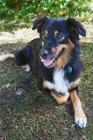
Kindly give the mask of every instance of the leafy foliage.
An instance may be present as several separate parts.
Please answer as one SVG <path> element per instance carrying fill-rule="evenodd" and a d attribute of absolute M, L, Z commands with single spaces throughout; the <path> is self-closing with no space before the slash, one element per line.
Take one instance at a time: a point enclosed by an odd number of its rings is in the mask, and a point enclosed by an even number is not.
<path fill-rule="evenodd" d="M 87 1 L 87 0 L 80 1 L 82 0 L 45 0 L 31 0 L 33 1 L 27 0 L 20 0 L 20 2 L 17 0 L 12 1 L 10 0 L 0 0 L 0 14 L 2 19 L 5 18 L 7 18 L 12 20 L 21 19 L 25 19 L 23 20 L 28 21 L 32 19 L 33 18 L 40 16 L 47 15 L 51 17 L 75 17 L 83 21 L 93 21 L 93 1 L 91 0 Z"/>

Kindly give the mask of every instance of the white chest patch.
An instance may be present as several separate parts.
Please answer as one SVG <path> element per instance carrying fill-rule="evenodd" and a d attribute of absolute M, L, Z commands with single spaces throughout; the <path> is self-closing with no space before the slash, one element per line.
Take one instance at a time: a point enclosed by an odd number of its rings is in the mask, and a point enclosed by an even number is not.
<path fill-rule="evenodd" d="M 71 85 L 68 80 L 64 78 L 64 70 L 60 69 L 56 69 L 53 74 L 53 83 L 49 82 L 50 81 L 46 81 L 46 85 L 51 89 L 53 89 L 58 92 L 64 94 L 69 94 L 68 90 L 70 89 Z"/>

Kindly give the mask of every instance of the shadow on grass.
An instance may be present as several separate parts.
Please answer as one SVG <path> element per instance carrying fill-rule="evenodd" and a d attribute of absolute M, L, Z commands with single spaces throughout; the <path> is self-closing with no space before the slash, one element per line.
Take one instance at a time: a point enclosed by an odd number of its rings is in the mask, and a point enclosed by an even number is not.
<path fill-rule="evenodd" d="M 27 21 L 24 19 L 20 20 L 13 20 L 7 21 L 9 20 L 4 20 L 0 21 L 0 28 L 1 26 L 0 31 L 3 31 L 6 32 L 4 31 L 11 32 L 14 30 L 17 30 L 22 28 L 26 28 L 27 27 L 28 28 L 32 25 L 33 21 L 32 19 L 28 21 Z"/>

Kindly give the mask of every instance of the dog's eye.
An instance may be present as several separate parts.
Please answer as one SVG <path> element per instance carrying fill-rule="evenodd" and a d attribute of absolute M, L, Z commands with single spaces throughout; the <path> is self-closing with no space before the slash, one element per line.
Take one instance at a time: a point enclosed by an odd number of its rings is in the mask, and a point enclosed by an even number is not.
<path fill-rule="evenodd" d="M 58 33 L 57 35 L 57 39 L 58 37 L 59 39 L 63 37 L 61 33 Z"/>

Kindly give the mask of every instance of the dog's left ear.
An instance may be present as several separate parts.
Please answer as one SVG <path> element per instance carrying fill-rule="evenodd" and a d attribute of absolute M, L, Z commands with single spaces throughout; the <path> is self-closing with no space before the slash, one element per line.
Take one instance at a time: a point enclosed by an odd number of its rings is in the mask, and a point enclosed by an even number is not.
<path fill-rule="evenodd" d="M 85 37 L 86 35 L 86 30 L 85 30 L 80 22 L 72 18 L 68 18 L 66 22 L 69 28 L 75 32 L 77 34 L 79 34 Z"/>
<path fill-rule="evenodd" d="M 47 16 L 43 16 L 45 17 L 38 18 L 34 21 L 32 29 L 33 30 L 38 29 L 36 30 L 40 33 L 43 25 L 44 25 L 48 19 Z"/>

